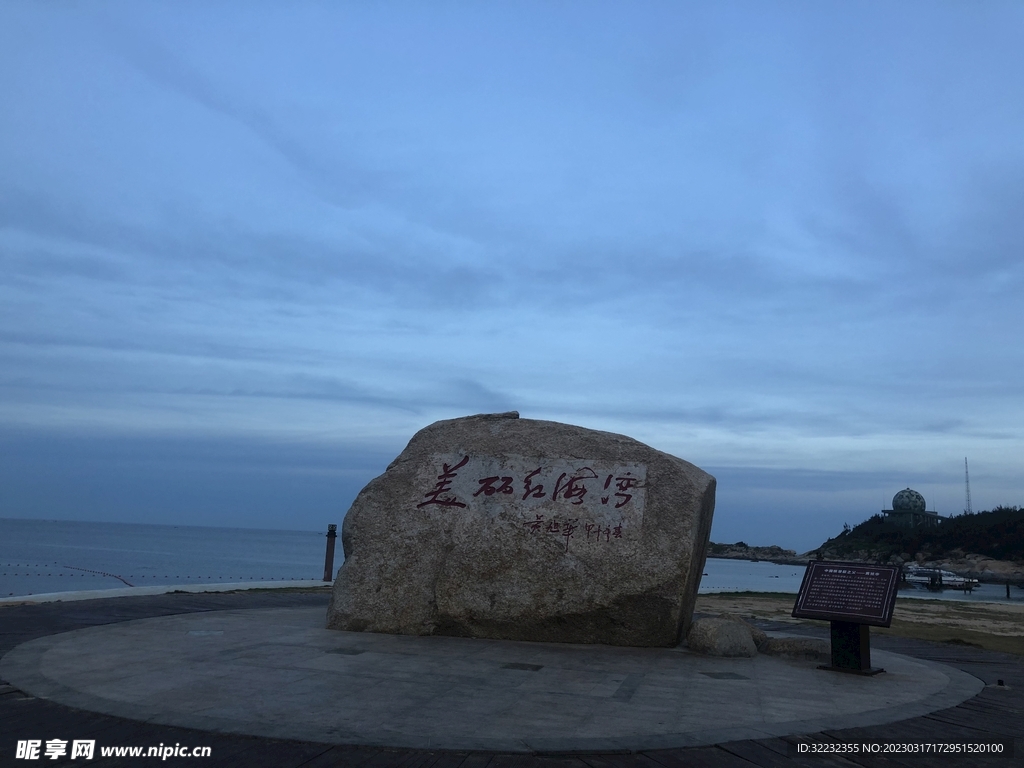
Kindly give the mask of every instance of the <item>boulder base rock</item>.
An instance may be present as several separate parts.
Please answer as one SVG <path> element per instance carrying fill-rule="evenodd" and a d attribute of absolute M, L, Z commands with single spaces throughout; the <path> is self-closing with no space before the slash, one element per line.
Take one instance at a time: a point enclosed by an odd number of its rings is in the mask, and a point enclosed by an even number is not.
<path fill-rule="evenodd" d="M 717 617 L 719 618 L 737 623 L 750 633 L 752 641 L 759 652 L 763 652 L 769 641 L 769 637 L 764 631 L 738 616 L 734 615 L 724 614 Z"/>
<path fill-rule="evenodd" d="M 753 657 L 757 655 L 758 650 L 752 635 L 751 628 L 743 622 L 731 619 L 707 617 L 694 621 L 687 634 L 687 644 L 691 651 L 708 655 L 728 657 Z"/>
<path fill-rule="evenodd" d="M 328 628 L 341 630 L 645 646 L 677 645 L 690 620 L 702 572 L 714 507 L 715 479 L 693 465 L 627 437 L 554 422 L 521 419 L 514 413 L 475 416 L 438 422 L 418 432 L 389 468 L 361 491 L 345 517 L 342 533 L 345 560 L 336 579 L 328 612 Z"/>

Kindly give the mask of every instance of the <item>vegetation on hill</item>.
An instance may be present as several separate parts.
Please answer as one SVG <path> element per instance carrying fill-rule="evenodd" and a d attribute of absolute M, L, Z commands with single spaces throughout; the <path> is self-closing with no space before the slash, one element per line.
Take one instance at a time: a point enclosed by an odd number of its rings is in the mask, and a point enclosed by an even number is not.
<path fill-rule="evenodd" d="M 954 555 L 977 554 L 1000 560 L 1024 560 L 1024 509 L 1015 506 L 1011 507 L 999 506 L 992 510 L 971 514 L 966 513 L 944 519 L 938 526 L 927 528 L 908 528 L 897 526 L 878 514 L 852 528 L 845 526 L 842 533 L 821 545 L 818 551 L 831 557 L 858 554 L 885 561 L 897 556 L 909 559 L 921 554 L 928 560 Z"/>

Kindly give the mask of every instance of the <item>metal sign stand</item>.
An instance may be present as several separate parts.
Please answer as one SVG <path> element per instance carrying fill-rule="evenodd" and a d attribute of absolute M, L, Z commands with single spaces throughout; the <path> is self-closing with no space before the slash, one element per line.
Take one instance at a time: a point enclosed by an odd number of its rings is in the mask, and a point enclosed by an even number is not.
<path fill-rule="evenodd" d="M 831 665 L 820 665 L 818 669 L 823 669 L 863 675 L 874 675 L 884 672 L 883 668 L 871 668 L 870 649 L 870 625 L 853 622 L 832 620 L 831 625 Z"/>
<path fill-rule="evenodd" d="M 830 620 L 831 650 L 831 665 L 819 665 L 820 669 L 870 676 L 880 674 L 884 669 L 871 666 L 870 649 L 870 625 L 890 627 L 901 569 L 895 566 L 871 565 L 856 563 L 813 561 L 808 564 L 792 615 L 796 618 Z"/>

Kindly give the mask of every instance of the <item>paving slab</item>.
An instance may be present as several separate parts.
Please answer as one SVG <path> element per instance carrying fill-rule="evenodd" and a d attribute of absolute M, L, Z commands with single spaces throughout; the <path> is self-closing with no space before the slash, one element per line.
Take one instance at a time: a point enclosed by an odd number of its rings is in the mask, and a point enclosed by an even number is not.
<path fill-rule="evenodd" d="M 814 662 L 759 656 L 747 660 L 705 657 L 681 648 L 635 648 L 327 631 L 324 609 L 303 607 L 205 612 L 135 620 L 42 637 L 17 646 L 0 660 L 0 676 L 24 692 L 77 708 L 141 721 L 213 731 L 326 743 L 427 749 L 547 752 L 669 749 L 885 724 L 955 706 L 983 690 L 983 681 L 946 665 L 876 650 L 871 659 L 887 673 L 868 678 L 820 670 Z"/>

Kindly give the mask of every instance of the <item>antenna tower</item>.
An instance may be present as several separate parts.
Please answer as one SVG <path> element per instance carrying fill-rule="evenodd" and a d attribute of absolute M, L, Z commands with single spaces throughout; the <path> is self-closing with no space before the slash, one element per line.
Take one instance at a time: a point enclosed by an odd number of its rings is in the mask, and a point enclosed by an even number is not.
<path fill-rule="evenodd" d="M 965 456 L 965 478 L 966 500 L 966 510 L 967 514 L 973 514 L 972 508 L 968 466 L 967 459 Z"/>

